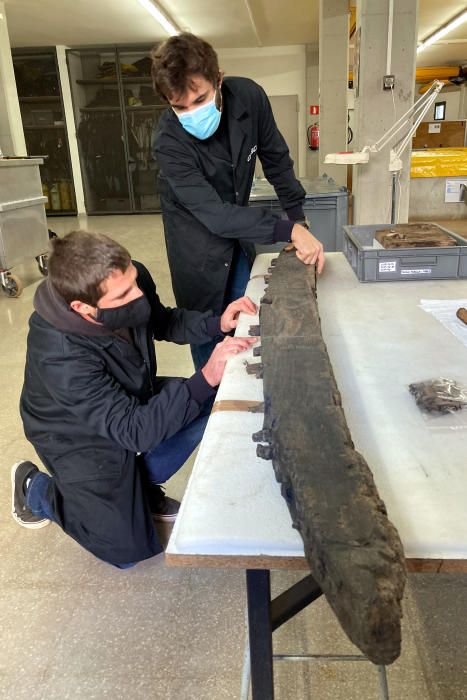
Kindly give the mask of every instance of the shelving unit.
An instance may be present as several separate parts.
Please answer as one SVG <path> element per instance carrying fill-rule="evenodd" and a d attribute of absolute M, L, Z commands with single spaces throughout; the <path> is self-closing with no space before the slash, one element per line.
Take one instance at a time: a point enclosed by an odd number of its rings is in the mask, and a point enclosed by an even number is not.
<path fill-rule="evenodd" d="M 40 171 L 43 193 L 47 199 L 45 206 L 48 215 L 77 215 L 67 131 L 63 107 L 55 48 L 46 49 L 17 49 L 12 52 L 18 94 L 28 155 L 44 157 L 44 163 L 40 167 Z"/>
<path fill-rule="evenodd" d="M 99 79 L 78 79 L 76 82 L 81 85 L 89 85 L 118 84 L 117 79 L 97 78 Z M 122 77 L 121 83 L 137 84 L 141 83 L 152 84 L 152 78 L 148 76 L 144 77 Z"/>
<path fill-rule="evenodd" d="M 27 97 L 19 97 L 19 103 L 34 103 L 55 102 L 60 102 L 60 96 L 48 96 L 36 97 L 31 96 Z"/>
<path fill-rule="evenodd" d="M 158 102 L 152 88 L 149 53 L 151 47 L 132 47 L 116 48 L 101 47 L 67 50 L 67 60 L 71 86 L 87 212 L 91 214 L 156 212 L 160 211 L 157 177 L 158 173 L 157 163 L 152 158 L 151 148 L 153 131 L 166 105 Z"/>
<path fill-rule="evenodd" d="M 33 130 L 44 131 L 57 129 L 58 130 L 63 130 L 64 128 L 64 124 L 58 125 L 59 124 L 56 124 L 52 125 L 44 126 L 40 125 L 24 126 L 23 128 L 25 132 L 28 131 Z"/>
<path fill-rule="evenodd" d="M 103 112 L 101 111 L 108 112 L 112 112 L 113 111 L 120 112 L 120 107 L 82 107 L 81 109 L 80 107 L 80 112 Z"/>

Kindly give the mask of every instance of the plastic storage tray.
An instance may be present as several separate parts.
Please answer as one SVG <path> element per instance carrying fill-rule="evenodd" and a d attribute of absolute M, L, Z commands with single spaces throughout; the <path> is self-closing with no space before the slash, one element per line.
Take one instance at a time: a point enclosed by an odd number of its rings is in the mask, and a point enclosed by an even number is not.
<path fill-rule="evenodd" d="M 342 250 L 343 236 L 343 226 L 348 220 L 348 191 L 346 187 L 337 185 L 334 179 L 324 176 L 311 179 L 301 179 L 300 181 L 306 192 L 303 208 L 305 216 L 309 219 L 313 233 L 323 244 L 325 251 L 329 252 Z M 265 178 L 254 180 L 249 202 L 249 206 L 256 207 L 266 207 L 278 212 L 282 212 L 283 219 L 288 217 L 283 212 L 275 190 Z M 273 246 L 256 246 L 258 253 L 279 250 L 285 245 L 281 243 Z"/>
<path fill-rule="evenodd" d="M 373 247 L 373 241 L 376 231 L 390 226 L 390 224 L 379 224 L 375 225 L 344 225 L 343 252 L 358 278 L 362 282 L 393 281 L 410 281 L 432 279 L 446 279 L 467 278 L 467 240 L 443 227 L 437 226 L 442 230 L 447 232 L 458 241 L 458 246 L 442 248 L 437 247 L 386 249 Z"/>

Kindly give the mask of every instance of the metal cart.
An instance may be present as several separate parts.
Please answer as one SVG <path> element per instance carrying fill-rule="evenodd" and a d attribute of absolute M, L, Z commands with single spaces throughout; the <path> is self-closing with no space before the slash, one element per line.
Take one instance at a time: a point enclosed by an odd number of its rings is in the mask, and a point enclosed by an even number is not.
<path fill-rule="evenodd" d="M 28 258 L 35 257 L 40 273 L 47 276 L 48 231 L 44 205 L 47 198 L 43 196 L 38 166 L 44 162 L 41 158 L 0 158 L 0 283 L 5 294 L 10 297 L 19 297 L 23 288 L 20 278 L 11 273 L 11 269 Z"/>

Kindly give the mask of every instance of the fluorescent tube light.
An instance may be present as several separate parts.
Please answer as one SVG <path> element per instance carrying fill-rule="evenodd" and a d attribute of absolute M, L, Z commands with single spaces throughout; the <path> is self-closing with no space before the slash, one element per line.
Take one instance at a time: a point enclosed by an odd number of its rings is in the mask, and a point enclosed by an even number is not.
<path fill-rule="evenodd" d="M 162 11 L 155 3 L 150 0 L 137 0 L 156 20 L 165 30 L 170 36 L 174 36 L 180 33 L 180 31 L 166 16 Z"/>
<path fill-rule="evenodd" d="M 417 53 L 419 53 L 429 46 L 436 42 L 444 36 L 462 24 L 467 21 L 467 11 L 464 11 L 450 22 L 434 33 L 430 36 L 417 47 Z"/>

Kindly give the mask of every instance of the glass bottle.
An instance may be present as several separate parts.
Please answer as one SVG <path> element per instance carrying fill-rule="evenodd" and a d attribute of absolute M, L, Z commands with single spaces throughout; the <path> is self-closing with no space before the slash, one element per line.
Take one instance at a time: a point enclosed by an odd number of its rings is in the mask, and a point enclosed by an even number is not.
<path fill-rule="evenodd" d="M 49 190 L 51 206 L 52 210 L 56 211 L 61 209 L 61 202 L 59 189 L 58 185 L 55 181 Z"/>

